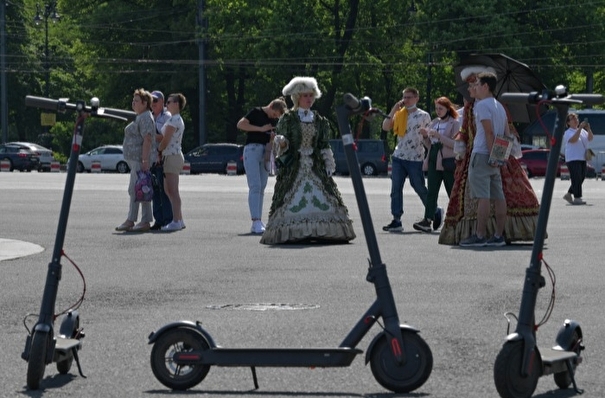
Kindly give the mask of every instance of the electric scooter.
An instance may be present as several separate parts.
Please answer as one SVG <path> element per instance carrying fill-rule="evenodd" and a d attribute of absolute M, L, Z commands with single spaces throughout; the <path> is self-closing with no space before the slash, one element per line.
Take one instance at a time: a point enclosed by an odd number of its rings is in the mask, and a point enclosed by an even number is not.
<path fill-rule="evenodd" d="M 199 322 L 181 321 L 170 323 L 151 333 L 148 342 L 153 345 L 151 353 L 151 368 L 157 380 L 167 387 L 176 390 L 184 390 L 194 387 L 206 377 L 211 366 L 250 367 L 255 389 L 259 388 L 255 367 L 348 367 L 356 356 L 362 353 L 356 346 L 376 322 L 384 329 L 371 342 L 366 353 L 365 362 L 370 364 L 374 377 L 383 387 L 394 392 L 405 393 L 418 389 L 426 382 L 432 370 L 433 361 L 431 349 L 419 335 L 419 330 L 406 324 L 400 324 L 396 306 L 386 269 L 386 264 L 382 263 L 361 176 L 348 119 L 354 115 L 385 114 L 372 108 L 370 98 L 365 98 L 360 101 L 348 93 L 343 104 L 336 108 L 339 128 L 343 141 L 370 256 L 367 281 L 374 284 L 377 298 L 340 344 L 334 348 L 221 348 Z M 379 317 L 384 325 L 378 322 Z"/>
<path fill-rule="evenodd" d="M 582 390 L 578 388 L 574 375 L 576 368 L 582 361 L 581 352 L 584 348 L 582 329 L 577 321 L 566 319 L 556 335 L 556 346 L 539 351 L 536 340 L 536 331 L 545 322 L 535 323 L 535 308 L 539 289 L 546 285 L 545 279 L 541 274 L 542 253 L 558 164 L 567 114 L 570 105 L 587 104 L 591 105 L 604 103 L 603 95 L 596 94 L 568 94 L 565 87 L 557 86 L 554 92 L 532 93 L 504 93 L 500 99 L 503 103 L 548 104 L 556 108 L 558 117 L 546 170 L 543 192 L 530 262 L 526 272 L 521 303 L 515 332 L 507 336 L 506 341 L 496 359 L 494 367 L 494 378 L 497 391 L 502 398 L 518 398 L 531 397 L 536 388 L 539 377 L 553 374 L 556 385 L 562 389 L 567 389 L 571 383 L 576 393 L 581 394 Z M 544 321 L 548 318 L 555 302 L 551 301 Z M 554 275 L 551 269 L 546 265 L 551 278 L 554 291 Z M 515 316 L 508 312 L 505 316 Z"/>
<path fill-rule="evenodd" d="M 61 259 L 64 255 L 63 248 L 79 155 L 83 136 L 84 122 L 87 117 L 99 117 L 110 118 L 124 121 L 132 119 L 136 116 L 134 112 L 100 107 L 98 98 L 92 98 L 90 106 L 86 105 L 84 101 L 78 101 L 74 104 L 68 103 L 67 99 L 57 100 L 41 97 L 27 96 L 25 100 L 26 106 L 57 112 L 75 111 L 77 115 L 69 161 L 68 162 L 67 175 L 52 258 L 49 264 L 43 296 L 38 320 L 31 330 L 26 326 L 28 333 L 24 350 L 21 357 L 28 362 L 27 373 L 27 385 L 29 389 L 37 390 L 44 375 L 46 365 L 55 361 L 59 374 L 67 374 L 75 360 L 80 376 L 85 377 L 82 371 L 78 355 L 84 335 L 80 326 L 80 317 L 77 309 L 84 299 L 85 287 L 81 298 L 70 308 L 60 314 L 55 315 L 55 304 L 62 272 Z M 58 332 L 55 336 L 54 322 L 58 315 L 64 315 Z"/>

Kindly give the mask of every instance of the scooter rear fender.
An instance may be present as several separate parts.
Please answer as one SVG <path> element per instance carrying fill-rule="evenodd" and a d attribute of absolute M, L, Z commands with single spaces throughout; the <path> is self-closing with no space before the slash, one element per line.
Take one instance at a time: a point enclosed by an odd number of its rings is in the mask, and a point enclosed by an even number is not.
<path fill-rule="evenodd" d="M 158 330 L 150 333 L 148 337 L 148 344 L 154 344 L 160 336 L 161 336 L 165 333 L 178 328 L 186 328 L 200 334 L 207 342 L 210 348 L 216 348 L 217 346 L 213 339 L 207 331 L 202 327 L 200 322 L 184 321 L 176 321 L 163 326 Z"/>
<path fill-rule="evenodd" d="M 385 335 L 385 331 L 382 331 L 373 338 L 366 351 L 365 360 L 365 364 L 367 365 L 369 363 L 372 350 L 374 346 L 377 342 L 380 339 Z M 406 324 L 400 324 L 400 329 L 403 331 L 409 331 L 414 333 L 418 333 L 421 331 L 420 330 Z"/>
<path fill-rule="evenodd" d="M 59 335 L 65 338 L 74 338 L 74 332 L 77 331 L 77 325 L 79 325 L 79 314 L 77 310 L 73 310 L 68 312 L 63 318 L 60 326 Z"/>
<path fill-rule="evenodd" d="M 581 340 L 583 336 L 582 330 L 578 322 L 574 321 L 575 320 L 566 319 L 563 324 L 563 325 L 559 330 L 556 339 L 557 346 L 553 347 L 553 349 L 557 350 L 561 349 L 566 351 L 570 351 L 574 349 L 573 345 L 574 343 L 574 333 L 575 331 Z"/>

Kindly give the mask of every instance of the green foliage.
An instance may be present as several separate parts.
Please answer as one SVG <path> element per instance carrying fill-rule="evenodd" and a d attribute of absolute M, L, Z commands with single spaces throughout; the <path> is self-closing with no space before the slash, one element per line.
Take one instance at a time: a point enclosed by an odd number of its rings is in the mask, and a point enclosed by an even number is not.
<path fill-rule="evenodd" d="M 414 86 L 420 90 L 422 108 L 432 107 L 433 98 L 444 95 L 457 102 L 462 101 L 456 88 L 453 67 L 465 55 L 473 53 L 503 53 L 529 65 L 549 88 L 564 83 L 573 91 L 605 92 L 605 47 L 601 44 L 605 33 L 605 0 L 467 0 L 463 2 L 440 0 L 413 0 L 418 12 L 409 14 L 410 2 L 343 0 L 299 1 L 255 0 L 110 0 L 91 2 L 76 0 L 58 0 L 57 8 L 62 18 L 58 23 L 49 25 L 50 96 L 89 100 L 93 96 L 100 98 L 102 106 L 129 109 L 135 88 L 160 89 L 166 94 L 180 91 L 186 96 L 184 150 L 192 149 L 202 139 L 211 142 L 243 142 L 245 136 L 236 130 L 235 124 L 251 107 L 264 105 L 280 95 L 284 85 L 295 75 L 310 75 L 317 78 L 324 95 L 314 104 L 320 113 L 334 121 L 334 109 L 345 92 L 370 96 L 375 106 L 387 111 L 400 97 L 403 87 Z M 39 0 L 24 0 L 10 3 L 7 9 L 7 58 L 9 102 L 9 139 L 33 141 L 43 139 L 39 110 L 25 108 L 22 99 L 28 94 L 44 96 L 46 83 L 44 49 L 46 32 L 32 23 Z M 83 146 L 87 149 L 122 141 L 124 123 L 101 120 L 87 120 Z M 69 154 L 74 115 L 57 115 L 58 124 L 51 128 L 53 150 Z M 362 137 L 377 138 L 382 134 L 379 121 L 372 121 L 359 130 Z M 206 131 L 200 132 L 200 98 L 206 98 Z M 200 96 L 198 81 L 202 70 L 207 76 L 206 92 Z M 205 60 L 201 63 L 198 43 L 205 43 Z"/>

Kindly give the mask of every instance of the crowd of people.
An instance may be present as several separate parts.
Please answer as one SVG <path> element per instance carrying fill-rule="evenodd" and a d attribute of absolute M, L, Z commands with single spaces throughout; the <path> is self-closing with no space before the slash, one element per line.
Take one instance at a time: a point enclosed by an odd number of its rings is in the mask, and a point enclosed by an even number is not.
<path fill-rule="evenodd" d="M 425 208 L 412 227 L 426 234 L 439 231 L 439 244 L 467 246 L 502 246 L 514 241 L 533 241 L 540 203 L 515 155 L 494 162 L 494 143 L 498 138 L 519 139 L 506 108 L 493 96 L 498 81 L 494 69 L 476 64 L 461 70 L 461 79 L 469 84 L 463 107 L 456 107 L 449 98 L 441 96 L 434 100 L 436 117 L 431 120 L 430 114 L 417 106 L 420 95 L 416 88 L 406 87 L 382 124 L 382 130 L 394 133 L 396 145 L 391 157 L 392 164 L 390 198 L 391 222 L 382 228 L 388 232 L 403 232 L 402 217 L 404 213 L 403 190 L 407 178 Z M 305 242 L 347 243 L 356 237 L 348 212 L 334 179 L 335 163 L 329 140 L 331 134 L 328 120 L 311 107 L 322 94 L 315 78 L 297 76 L 282 89 L 282 96 L 251 110 L 238 121 L 237 128 L 245 134 L 244 159 L 248 189 L 248 204 L 251 222 L 250 233 L 261 235 L 260 243 L 269 245 Z M 162 92 L 139 89 L 134 92 L 132 105 L 137 117 L 124 130 L 124 155 L 131 171 L 128 193 L 130 198 L 127 219 L 115 230 L 138 232 L 150 230 L 177 231 L 185 228 L 179 192 L 179 175 L 183 165 L 182 138 L 185 125 L 180 115 L 187 101 L 181 93 L 170 94 L 165 101 Z M 582 189 L 586 166 L 585 155 L 592 133 L 587 122 L 580 122 L 575 114 L 570 114 L 566 121 L 569 128 L 565 134 L 567 164 L 571 174 L 571 187 L 563 198 L 572 204 L 583 204 Z M 139 171 L 152 173 L 155 185 L 152 202 L 138 202 L 134 191 Z M 269 176 L 274 171 L 273 158 L 277 166 L 274 191 L 266 224 L 263 220 L 264 194 Z M 445 212 L 438 204 L 439 191 L 444 186 L 449 200 Z M 143 209 L 141 220 L 137 223 L 139 209 Z M 291 99 L 292 107 L 288 108 L 286 97 Z"/>
<path fill-rule="evenodd" d="M 128 189 L 129 199 L 129 208 L 126 221 L 114 229 L 123 232 L 143 232 L 151 230 L 159 230 L 168 232 L 181 230 L 185 228 L 182 215 L 181 200 L 178 187 L 180 173 L 183 167 L 184 159 L 182 148 L 182 139 L 185 125 L 180 114 L 186 104 L 186 98 L 180 93 L 170 94 L 166 100 L 162 92 L 157 90 L 150 92 L 140 87 L 133 93 L 132 108 L 136 115 L 135 119 L 124 128 L 123 153 L 130 169 L 130 177 Z M 146 173 L 152 182 L 153 196 L 151 201 L 141 201 L 135 190 L 141 172 Z M 137 224 L 139 209 L 141 209 L 141 220 Z"/>
<path fill-rule="evenodd" d="M 428 233 L 441 229 L 439 239 L 440 244 L 468 246 L 503 246 L 508 242 L 533 240 L 540 205 L 525 173 L 514 156 L 501 163 L 490 162 L 490 153 L 496 137 L 508 136 L 512 140 L 516 133 L 504 107 L 493 95 L 498 78 L 490 67 L 470 66 L 462 71 L 461 76 L 468 84 L 468 96 L 461 114 L 448 97 L 440 97 L 435 100 L 436 119 L 431 120 L 430 114 L 418 107 L 419 91 L 412 87 L 405 88 L 382 125 L 383 130 L 394 132 L 397 143 L 391 158 L 392 164 L 390 200 L 391 222 L 383 227 L 384 232 L 403 232 L 402 217 L 404 213 L 403 188 L 407 178 L 424 206 L 424 215 L 412 225 L 415 230 Z M 238 125 L 244 131 L 272 131 L 262 142 L 272 142 L 279 167 L 267 226 L 260 221 L 261 228 L 254 228 L 259 217 L 258 208 L 251 212 L 253 224 L 251 232 L 262 234 L 261 243 L 274 244 L 308 241 L 334 241 L 347 242 L 356 237 L 348 214 L 332 175 L 334 171 L 333 155 L 328 143 L 327 121 L 311 108 L 315 100 L 321 96 L 316 80 L 309 77 L 296 77 L 283 88 L 282 95 L 292 97 L 293 109 L 280 107 L 281 115 L 272 115 L 277 124 L 264 121 L 253 128 L 244 123 L 250 115 L 243 118 Z M 445 214 L 437 202 L 441 185 L 445 186 L 449 201 Z M 258 154 L 255 162 L 260 165 L 263 158 Z"/>

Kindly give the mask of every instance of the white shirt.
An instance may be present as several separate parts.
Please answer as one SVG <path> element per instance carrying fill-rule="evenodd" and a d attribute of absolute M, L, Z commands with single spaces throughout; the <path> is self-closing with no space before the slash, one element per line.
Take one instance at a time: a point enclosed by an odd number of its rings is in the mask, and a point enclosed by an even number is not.
<path fill-rule="evenodd" d="M 578 140 L 572 144 L 569 140 L 576 132 L 578 128 L 570 128 L 565 131 L 563 141 L 565 145 L 565 158 L 566 162 L 580 160 L 585 161 L 585 153 L 589 146 L 588 137 L 588 133 L 586 130 L 582 129 Z"/>

